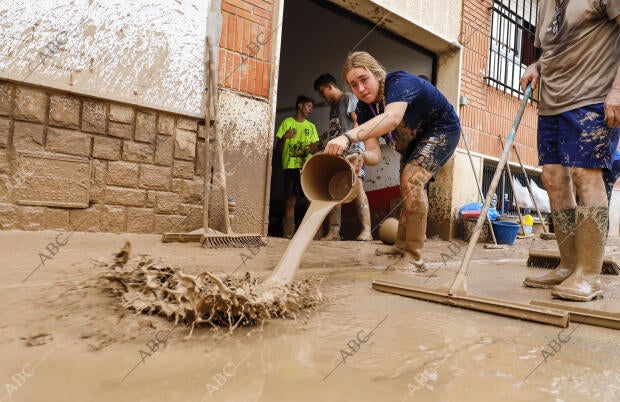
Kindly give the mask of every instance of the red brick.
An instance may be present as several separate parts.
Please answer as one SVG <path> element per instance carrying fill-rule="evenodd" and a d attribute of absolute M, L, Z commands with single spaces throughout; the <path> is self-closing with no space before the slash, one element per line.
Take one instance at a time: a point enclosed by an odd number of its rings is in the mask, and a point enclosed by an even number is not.
<path fill-rule="evenodd" d="M 275 37 L 274 33 L 271 32 L 271 30 L 267 30 L 265 34 L 265 38 L 263 41 L 265 42 L 263 46 L 263 59 L 269 61 L 271 57 L 271 45 L 272 41 Z"/>
<path fill-rule="evenodd" d="M 246 20 L 241 20 L 243 24 L 243 39 L 242 43 L 243 43 L 241 52 L 251 58 L 251 53 L 254 46 L 253 43 L 257 42 L 255 38 L 251 37 L 250 33 L 251 23 Z"/>
<path fill-rule="evenodd" d="M 229 15 L 228 19 L 227 30 L 227 41 L 226 48 L 230 50 L 234 50 L 235 21 L 236 17 L 233 15 Z"/>
<path fill-rule="evenodd" d="M 226 3 L 222 3 L 222 11 L 235 15 L 237 12 L 238 8 L 230 4 Z"/>
<path fill-rule="evenodd" d="M 256 69 L 256 73 L 254 81 L 255 85 L 254 89 L 253 94 L 260 95 L 261 93 L 262 85 L 262 81 L 263 67 L 264 63 L 260 61 L 257 61 L 256 64 L 257 68 Z"/>
<path fill-rule="evenodd" d="M 227 32 L 228 18 L 229 14 L 227 12 L 223 12 L 222 15 L 222 25 L 220 38 L 219 47 L 222 48 L 226 46 L 227 36 Z"/>
<path fill-rule="evenodd" d="M 253 13 L 258 16 L 265 18 L 268 20 L 272 19 L 273 15 L 272 11 L 266 11 L 262 9 L 258 8 L 254 8 Z"/>
<path fill-rule="evenodd" d="M 233 88 L 236 89 L 240 89 L 241 64 L 241 56 L 238 54 L 234 54 L 233 57 L 234 72 L 233 75 Z"/>
<path fill-rule="evenodd" d="M 243 30 L 244 20 L 238 17 L 236 18 L 235 19 L 235 46 L 234 50 L 237 52 L 242 52 L 244 46 L 243 41 Z"/>
<path fill-rule="evenodd" d="M 221 48 L 219 52 L 218 79 L 218 85 L 223 86 L 224 86 L 225 71 L 226 59 L 226 51 L 222 49 Z"/>
<path fill-rule="evenodd" d="M 272 5 L 263 0 L 245 0 L 246 2 L 251 4 L 255 6 L 254 11 L 258 9 L 262 9 L 268 11 L 272 11 L 273 9 Z"/>
<path fill-rule="evenodd" d="M 243 0 L 225 0 L 222 5 L 223 6 L 228 3 L 229 4 L 239 9 L 243 9 L 247 11 L 252 11 L 252 7 L 247 1 Z"/>
<path fill-rule="evenodd" d="M 227 52 L 226 57 L 226 70 L 225 68 L 226 74 L 225 79 L 224 86 L 230 88 L 232 87 L 232 78 L 234 70 L 233 57 L 233 53 L 229 52 Z"/>
<path fill-rule="evenodd" d="M 270 77 L 269 78 L 270 72 L 269 63 L 264 63 L 263 73 L 262 84 L 262 90 L 261 92 L 264 97 L 268 97 Z"/>
<path fill-rule="evenodd" d="M 243 10 L 238 10 L 237 14 L 238 16 L 255 22 L 263 26 L 267 25 L 266 24 L 266 19 Z"/>
<path fill-rule="evenodd" d="M 247 92 L 253 94 L 255 93 L 257 68 L 257 63 L 255 59 L 251 59 L 249 60 L 248 61 L 249 65 L 248 76 L 248 83 Z"/>

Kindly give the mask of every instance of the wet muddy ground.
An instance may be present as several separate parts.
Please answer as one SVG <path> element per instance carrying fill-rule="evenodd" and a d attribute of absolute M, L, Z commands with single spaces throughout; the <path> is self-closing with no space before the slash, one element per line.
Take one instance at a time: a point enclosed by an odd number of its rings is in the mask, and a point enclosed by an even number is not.
<path fill-rule="evenodd" d="M 2 309 L 0 313 L 0 400 L 5 401 L 409 401 L 620 401 L 620 331 L 574 323 L 565 329 L 487 314 L 375 291 L 371 287 L 372 278 L 388 278 L 384 269 L 393 257 L 373 255 L 379 242 L 313 242 L 303 259 L 298 279 L 321 277 L 321 290 L 327 301 L 295 320 L 279 319 L 266 322 L 261 326 L 236 329 L 232 334 L 223 329 L 199 327 L 188 340 L 189 329 L 157 316 L 137 315 L 120 307 L 116 299 L 101 290 L 102 265 L 130 239 L 134 253 L 148 253 L 195 275 L 205 270 L 267 275 L 277 263 L 288 241 L 272 237 L 262 250 L 238 249 L 206 250 L 196 244 L 160 243 L 160 236 L 77 233 L 70 236 L 53 231 L 35 232 L 0 232 Z M 554 243 L 524 238 L 505 250 L 475 249 L 468 282 L 470 293 L 521 301 L 549 298 L 546 290 L 524 289 L 520 284 L 523 276 L 543 270 L 524 267 L 531 243 L 547 248 Z M 432 288 L 441 285 L 457 270 L 467 243 L 428 240 L 424 251 L 430 270 L 411 279 Z M 620 281 L 618 276 L 605 276 L 606 299 L 594 303 L 607 311 L 620 312 Z M 609 239 L 610 248 L 620 247 L 620 238 Z"/>

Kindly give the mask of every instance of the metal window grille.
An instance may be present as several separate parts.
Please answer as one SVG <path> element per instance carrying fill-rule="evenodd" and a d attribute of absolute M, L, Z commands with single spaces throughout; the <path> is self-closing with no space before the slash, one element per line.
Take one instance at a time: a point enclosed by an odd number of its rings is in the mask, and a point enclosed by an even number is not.
<path fill-rule="evenodd" d="M 496 208 L 501 215 L 517 215 L 516 208 L 514 204 L 514 195 L 510 183 L 509 177 L 505 168 L 501 177 L 495 192 L 497 195 L 497 204 Z M 497 166 L 496 164 L 484 164 L 483 168 L 482 189 L 485 196 L 490 187 L 491 182 L 495 173 Z M 535 182 L 541 189 L 544 189 L 540 173 L 528 171 L 527 173 L 529 178 Z M 521 172 L 511 166 L 511 175 L 516 178 L 525 186 L 525 175 Z M 508 207 L 506 208 L 503 201 L 506 194 L 508 197 Z M 524 213 L 528 212 L 521 208 L 521 212 Z M 528 211 L 531 213 L 535 211 Z"/>
<path fill-rule="evenodd" d="M 492 12 L 490 47 L 487 83 L 520 98 L 523 94 L 520 88 L 519 81 L 528 65 L 534 62 L 540 55 L 540 49 L 534 47 L 535 26 L 538 15 L 538 0 L 493 0 Z"/>

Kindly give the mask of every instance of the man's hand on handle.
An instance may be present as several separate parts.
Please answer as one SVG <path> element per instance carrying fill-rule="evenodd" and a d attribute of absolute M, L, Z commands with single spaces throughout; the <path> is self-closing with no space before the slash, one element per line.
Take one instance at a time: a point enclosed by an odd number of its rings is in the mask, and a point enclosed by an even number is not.
<path fill-rule="evenodd" d="M 536 62 L 527 67 L 525 72 L 520 81 L 521 89 L 525 92 L 527 86 L 531 81 L 532 90 L 536 89 L 540 76 L 540 66 L 538 62 Z"/>

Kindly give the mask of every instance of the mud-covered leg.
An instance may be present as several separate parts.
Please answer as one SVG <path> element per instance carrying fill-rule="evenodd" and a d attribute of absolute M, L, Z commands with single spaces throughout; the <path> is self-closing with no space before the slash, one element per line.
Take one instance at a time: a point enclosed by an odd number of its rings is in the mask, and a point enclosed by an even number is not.
<path fill-rule="evenodd" d="M 425 188 L 426 183 L 431 179 L 432 173 L 419 166 L 412 164 L 408 164 L 404 167 L 401 177 L 401 184 L 400 188 L 403 201 L 403 211 L 401 214 L 401 221 L 404 225 L 405 238 L 403 255 L 401 259 L 387 268 L 390 270 L 401 270 L 406 271 L 421 272 L 426 270 L 422 257 L 422 249 L 424 245 L 426 230 L 428 210 L 428 200 Z"/>
<path fill-rule="evenodd" d="M 320 239 L 326 241 L 334 241 L 341 240 L 340 234 L 341 220 L 341 205 L 336 205 L 328 215 L 328 221 L 329 227 L 328 232 L 325 236 Z"/>
<path fill-rule="evenodd" d="M 361 226 L 361 231 L 355 240 L 362 241 L 369 241 L 373 240 L 371 229 L 371 218 L 369 204 L 367 196 L 364 190 L 362 180 L 358 178 L 357 183 L 359 187 L 358 195 L 356 198 L 356 207 Z"/>
<path fill-rule="evenodd" d="M 576 209 L 576 223 L 575 242 L 576 260 L 575 269 L 571 275 L 560 284 L 553 287 L 552 296 L 573 301 L 589 301 L 603 296 L 603 290 L 599 275 L 600 275 L 608 229 L 609 209 L 608 211 L 606 193 L 600 169 L 572 168 L 571 174 L 579 196 L 579 205 Z"/>

